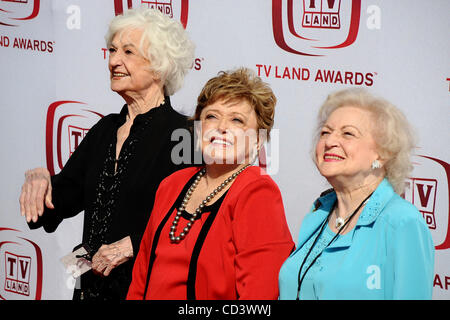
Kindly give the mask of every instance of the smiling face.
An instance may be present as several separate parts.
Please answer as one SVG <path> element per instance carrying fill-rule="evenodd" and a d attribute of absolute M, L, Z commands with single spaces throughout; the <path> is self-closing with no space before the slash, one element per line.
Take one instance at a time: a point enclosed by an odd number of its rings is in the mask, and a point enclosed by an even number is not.
<path fill-rule="evenodd" d="M 150 61 L 142 55 L 139 49 L 142 35 L 142 30 L 136 29 L 126 29 L 116 33 L 111 42 L 109 49 L 109 65 L 111 84 L 111 89 L 119 94 L 131 96 L 137 94 L 145 97 L 151 86 L 155 83 L 154 74 L 150 69 Z"/>
<path fill-rule="evenodd" d="M 202 152 L 206 163 L 210 164 L 214 163 L 219 164 L 238 164 L 249 163 L 253 156 L 256 149 L 258 139 L 257 136 L 258 127 L 257 122 L 257 116 L 253 108 L 247 101 L 232 102 L 219 100 L 214 103 L 205 107 L 201 112 L 200 117 L 202 128 Z"/>
<path fill-rule="evenodd" d="M 333 182 L 339 182 L 347 185 L 358 186 L 369 183 L 373 176 L 373 171 L 371 165 L 373 161 L 380 158 L 377 152 L 376 143 L 372 134 L 372 127 L 371 123 L 373 120 L 369 111 L 350 106 L 344 106 L 333 111 L 328 118 L 321 130 L 320 138 L 316 145 L 316 164 L 321 174 L 333 185 Z"/>

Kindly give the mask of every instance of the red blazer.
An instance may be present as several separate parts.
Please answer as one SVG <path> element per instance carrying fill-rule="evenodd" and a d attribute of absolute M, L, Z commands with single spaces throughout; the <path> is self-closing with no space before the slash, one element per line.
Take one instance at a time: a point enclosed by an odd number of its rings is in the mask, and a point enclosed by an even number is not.
<path fill-rule="evenodd" d="M 182 295 L 171 295 L 172 285 L 163 288 L 164 297 L 151 297 L 157 299 L 278 299 L 278 275 L 280 267 L 295 247 L 286 221 L 281 194 L 276 184 L 261 168 L 254 166 L 246 169 L 237 177 L 225 196 L 216 216 L 211 218 L 209 229 L 203 232 L 203 239 L 199 235 L 192 254 L 188 259 L 184 266 L 174 266 L 172 262 L 167 265 L 168 273 L 182 269 L 186 275 L 186 281 L 181 284 L 187 288 Z M 152 289 L 149 272 L 158 261 L 157 253 L 158 242 L 167 241 L 169 230 L 176 210 L 175 202 L 184 196 L 185 185 L 201 168 L 195 167 L 179 170 L 162 181 L 157 192 L 152 214 L 141 242 L 141 246 L 134 265 L 132 282 L 126 299 L 148 299 Z"/>

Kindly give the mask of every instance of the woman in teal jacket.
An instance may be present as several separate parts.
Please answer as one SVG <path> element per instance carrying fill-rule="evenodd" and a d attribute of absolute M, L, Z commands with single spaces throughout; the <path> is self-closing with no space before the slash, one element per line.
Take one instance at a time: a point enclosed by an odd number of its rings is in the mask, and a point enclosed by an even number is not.
<path fill-rule="evenodd" d="M 361 89 L 346 89 L 330 95 L 319 112 L 318 127 L 313 158 L 319 171 L 334 188 L 323 193 L 303 220 L 296 249 L 284 263 L 279 274 L 280 299 L 431 299 L 434 268 L 434 245 L 429 231 L 419 211 L 410 203 L 398 195 L 403 193 L 405 179 L 411 170 L 410 153 L 414 145 L 410 127 L 402 113 L 387 101 L 373 96 Z"/>

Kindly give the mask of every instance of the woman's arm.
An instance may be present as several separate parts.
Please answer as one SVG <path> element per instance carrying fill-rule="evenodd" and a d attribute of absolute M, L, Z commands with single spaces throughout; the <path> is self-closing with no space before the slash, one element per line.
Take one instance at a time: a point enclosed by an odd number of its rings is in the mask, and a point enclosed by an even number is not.
<path fill-rule="evenodd" d="M 71 156 L 60 173 L 50 177 L 48 170 L 44 168 L 40 168 L 27 172 L 25 182 L 22 188 L 22 192 L 20 197 L 21 211 L 26 218 L 30 228 L 35 229 L 43 226 L 47 232 L 53 232 L 64 218 L 71 217 L 84 210 L 84 203 L 85 181 L 88 167 L 92 164 L 92 159 L 94 155 L 92 150 L 99 151 L 94 147 L 93 137 L 98 131 L 100 122 L 91 128 L 85 137 Z"/>
<path fill-rule="evenodd" d="M 260 179 L 251 183 L 240 193 L 239 199 L 235 207 L 233 227 L 233 237 L 237 252 L 236 259 L 236 286 L 239 299 L 278 299 L 278 277 L 279 269 L 294 247 L 291 235 L 287 225 L 280 191 L 274 182 L 268 179 Z"/>
<path fill-rule="evenodd" d="M 393 299 L 421 299 L 432 299 L 434 268 L 434 245 L 428 228 L 424 222 L 418 219 L 423 219 L 417 211 L 417 218 L 408 217 L 400 222 L 393 230 L 391 247 L 393 251 L 394 267 Z M 403 214 L 399 211 L 398 214 Z"/>

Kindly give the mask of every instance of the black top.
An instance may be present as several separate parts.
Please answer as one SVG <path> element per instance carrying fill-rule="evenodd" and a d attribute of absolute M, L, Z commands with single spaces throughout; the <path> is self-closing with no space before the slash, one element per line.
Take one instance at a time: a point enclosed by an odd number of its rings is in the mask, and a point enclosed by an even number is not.
<path fill-rule="evenodd" d="M 216 217 L 228 190 L 226 190 L 213 204 L 204 206 L 194 220 L 199 220 L 204 213 L 209 213 L 202 227 L 195 243 L 189 265 L 189 270 L 187 276 L 187 283 L 186 287 L 188 300 L 196 300 L 195 287 L 198 261 L 201 250 L 209 231 Z M 153 238 L 145 286 L 143 296 L 143 300 L 147 296 L 147 292 L 152 269 L 156 259 L 156 250 L 161 236 L 161 232 L 165 225 L 169 220 L 175 209 L 180 207 L 185 196 L 189 188 L 191 187 L 197 176 L 197 173 L 187 182 L 172 206 L 166 214 L 164 218 L 159 225 Z M 189 220 L 192 218 L 192 214 L 183 209 L 181 216 L 184 220 Z"/>
<path fill-rule="evenodd" d="M 164 104 L 136 117 L 119 155 L 117 171 L 114 171 L 115 151 L 118 128 L 125 123 L 128 107 L 124 106 L 119 114 L 111 114 L 103 118 L 91 128 L 59 174 L 51 177 L 52 185 L 52 199 L 55 210 L 46 209 L 37 222 L 29 224 L 31 230 L 43 226 L 47 232 L 53 232 L 64 218 L 72 217 L 84 210 L 83 243 L 87 244 L 96 252 L 102 244 L 109 244 L 130 235 L 133 246 L 134 257 L 137 255 L 141 238 L 145 230 L 153 205 L 156 191 L 161 181 L 175 171 L 191 164 L 174 164 L 171 158 L 172 148 L 181 141 L 171 141 L 172 132 L 178 128 L 190 129 L 190 124 L 186 117 L 178 113 L 171 107 L 169 97 L 165 97 Z M 125 298 L 130 283 L 134 259 L 132 259 L 114 269 L 108 277 L 96 276 L 90 271 L 82 276 L 81 287 L 84 293 L 84 298 L 117 299 Z M 189 151 L 192 155 L 192 143 Z"/>

